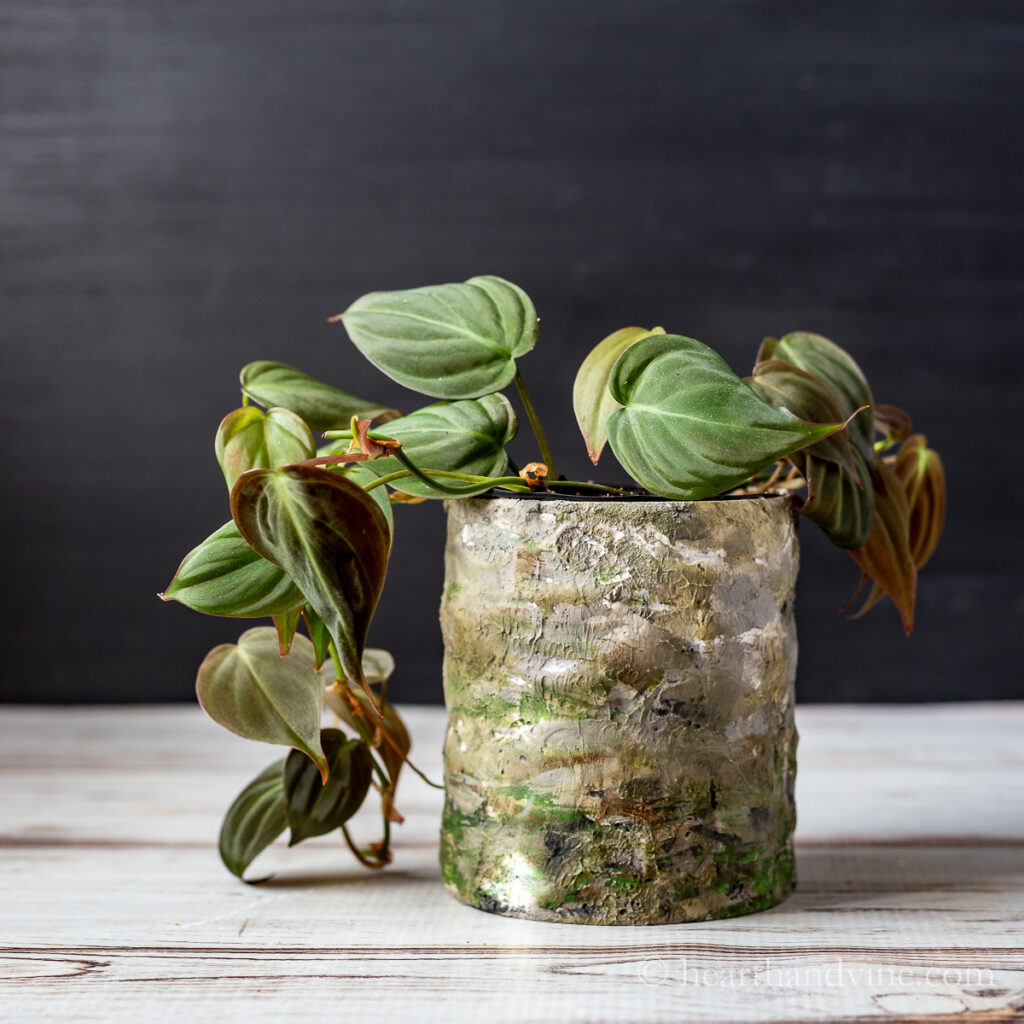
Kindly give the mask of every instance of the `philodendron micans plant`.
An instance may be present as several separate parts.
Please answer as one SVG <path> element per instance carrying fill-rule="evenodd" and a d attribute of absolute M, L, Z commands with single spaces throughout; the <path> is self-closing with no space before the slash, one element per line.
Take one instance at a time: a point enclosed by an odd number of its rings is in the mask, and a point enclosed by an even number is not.
<path fill-rule="evenodd" d="M 481 276 L 459 283 L 364 295 L 338 317 L 361 353 L 394 381 L 437 400 L 406 414 L 338 390 L 280 362 L 255 361 L 241 371 L 242 406 L 222 419 L 214 447 L 230 493 L 231 519 L 187 555 L 163 596 L 208 614 L 274 620 L 210 651 L 197 673 L 198 700 L 214 721 L 245 737 L 290 748 L 246 787 L 228 811 L 220 835 L 221 858 L 239 878 L 257 854 L 288 828 L 291 844 L 338 829 L 363 865 L 380 868 L 390 860 L 390 826 L 402 820 L 394 801 L 399 772 L 409 763 L 410 737 L 386 694 L 391 655 L 364 646 L 393 547 L 393 503 L 494 494 L 654 495 L 691 501 L 729 493 L 797 492 L 800 510 L 853 558 L 870 588 L 859 615 L 888 594 L 911 632 L 917 572 L 937 545 L 944 515 L 945 487 L 941 460 L 897 407 L 876 404 L 864 373 L 842 348 L 815 333 L 795 333 L 763 340 L 750 376 L 739 378 L 716 352 L 690 337 L 632 326 L 610 334 L 585 357 L 575 381 L 572 403 L 591 458 L 596 465 L 607 445 L 635 483 L 617 487 L 558 477 L 552 453 L 518 366 L 538 340 L 538 321 L 532 302 L 518 286 L 496 276 Z M 513 385 L 536 438 L 538 460 L 518 469 L 505 450 L 517 431 L 517 417 L 503 391 Z M 373 787 L 382 799 L 382 839 L 362 847 L 345 826 Z M 339 728 L 321 728 L 324 704 L 337 714 Z"/>

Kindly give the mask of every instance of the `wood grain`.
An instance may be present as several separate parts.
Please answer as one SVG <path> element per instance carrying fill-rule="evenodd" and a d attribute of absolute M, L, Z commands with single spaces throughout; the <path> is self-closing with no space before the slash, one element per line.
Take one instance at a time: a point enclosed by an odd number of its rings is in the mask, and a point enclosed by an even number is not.
<path fill-rule="evenodd" d="M 219 864 L 214 846 L 219 819 L 232 795 L 274 754 L 224 734 L 192 708 L 72 710 L 9 708 L 0 715 L 0 1020 L 158 1021 L 375 1019 L 441 1021 L 779 1021 L 1014 1021 L 1024 1014 L 1024 704 L 976 704 L 932 707 L 801 707 L 796 718 L 802 735 L 798 781 L 798 891 L 776 909 L 749 917 L 691 925 L 633 928 L 552 925 L 494 917 L 457 904 L 444 893 L 436 861 L 441 795 L 410 775 L 402 781 L 398 801 L 407 822 L 397 830 L 396 864 L 381 875 L 360 870 L 335 838 L 325 837 L 289 850 L 277 843 L 257 863 L 274 877 L 256 888 L 237 883 Z M 444 719 L 441 709 L 411 708 L 407 711 L 421 767 L 437 776 Z M 361 815 L 354 829 L 370 838 L 375 823 Z"/>

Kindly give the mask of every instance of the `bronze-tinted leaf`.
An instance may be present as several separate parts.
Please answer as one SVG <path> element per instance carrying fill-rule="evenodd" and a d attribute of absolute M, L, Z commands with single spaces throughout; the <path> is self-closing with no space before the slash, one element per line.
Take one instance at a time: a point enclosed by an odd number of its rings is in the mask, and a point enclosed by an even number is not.
<path fill-rule="evenodd" d="M 381 712 L 379 716 L 370 703 L 368 696 L 362 691 L 348 690 L 348 694 L 359 706 L 355 706 L 334 686 L 325 691 L 325 703 L 347 725 L 359 735 L 363 733 L 354 719 L 357 714 L 361 717 L 364 728 L 371 736 L 384 764 L 393 790 L 411 747 L 411 739 L 404 723 L 394 706 L 382 696 L 375 698 Z"/>
<path fill-rule="evenodd" d="M 881 590 L 890 596 L 898 608 L 906 634 L 913 629 L 916 582 L 916 571 L 910 547 L 908 502 L 903 486 L 891 467 L 881 459 L 876 459 L 872 469 L 872 482 L 875 493 L 875 512 L 871 534 L 865 546 L 850 552 L 851 556 L 865 574 L 875 582 Z M 874 602 L 869 596 L 870 604 L 866 603 L 857 615 L 863 614 Z"/>
<path fill-rule="evenodd" d="M 289 466 L 276 470 L 255 470 L 241 476 L 232 493 L 232 512 L 242 537 L 261 555 L 283 569 L 291 577 L 331 633 L 347 677 L 362 684 L 361 658 L 366 636 L 384 581 L 390 552 L 390 529 L 378 503 L 359 486 L 336 472 L 315 467 Z"/>
<path fill-rule="evenodd" d="M 278 634 L 280 654 L 285 657 L 289 652 L 302 615 L 302 608 L 298 608 L 273 616 L 273 621 Z"/>
<path fill-rule="evenodd" d="M 850 446 L 851 456 L 857 468 L 856 476 L 835 462 L 814 458 L 805 453 L 798 453 L 792 458 L 807 482 L 808 496 L 799 508 L 800 512 L 816 523 L 838 547 L 846 549 L 860 548 L 866 543 L 871 533 L 875 508 L 875 498 L 869 470 L 858 448 Z"/>
<path fill-rule="evenodd" d="M 755 366 L 753 375 L 745 380 L 759 396 L 775 407 L 787 410 L 803 422 L 817 424 L 829 424 L 841 421 L 845 418 L 834 395 L 821 380 L 787 362 L 773 359 L 760 362 Z M 857 467 L 852 458 L 848 429 L 835 433 L 804 450 L 813 457 L 833 462 L 847 469 L 859 485 L 862 481 Z"/>
<path fill-rule="evenodd" d="M 884 436 L 887 444 L 900 443 L 907 439 L 912 431 L 912 419 L 906 411 L 896 406 L 876 403 L 874 410 L 875 429 Z"/>
<path fill-rule="evenodd" d="M 349 740 L 339 729 L 323 729 L 319 736 L 330 769 L 325 782 L 313 762 L 300 751 L 293 750 L 286 759 L 283 772 L 285 810 L 290 831 L 289 847 L 309 838 L 328 833 L 340 827 L 360 808 L 370 786 L 372 771 L 372 756 L 367 746 L 359 740 Z"/>

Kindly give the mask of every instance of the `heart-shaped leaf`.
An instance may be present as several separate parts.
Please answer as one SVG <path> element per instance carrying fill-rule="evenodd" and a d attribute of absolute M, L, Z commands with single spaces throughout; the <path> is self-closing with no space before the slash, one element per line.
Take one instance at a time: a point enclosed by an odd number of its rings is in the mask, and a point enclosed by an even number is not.
<path fill-rule="evenodd" d="M 510 282 L 494 276 L 480 276 L 467 281 L 392 292 L 373 292 L 358 299 L 340 317 L 353 343 L 376 366 L 395 381 L 422 393 L 445 399 L 470 399 L 497 391 L 511 383 L 516 373 L 516 359 L 532 349 L 537 340 L 538 324 L 533 304 L 523 290 Z"/>
<path fill-rule="evenodd" d="M 230 490 L 239 476 L 250 469 L 271 468 L 312 458 L 316 453 L 316 446 L 310 429 L 300 417 L 286 408 L 276 407 L 265 413 L 254 406 L 245 406 L 230 413 L 221 421 L 215 440 L 215 452 Z"/>
<path fill-rule="evenodd" d="M 219 850 L 222 861 L 233 874 L 243 879 L 244 872 L 252 861 L 283 832 L 287 825 L 285 806 L 283 772 L 285 760 L 281 759 L 269 766 L 247 785 L 231 805 L 222 823 L 219 839 Z"/>
<path fill-rule="evenodd" d="M 872 394 L 866 378 L 860 368 L 844 349 L 822 336 L 807 332 L 795 332 L 778 339 L 764 339 L 757 360 L 777 359 L 793 364 L 823 382 L 836 398 L 844 420 L 848 419 L 863 406 L 873 407 Z M 870 464 L 873 459 L 874 426 L 872 408 L 857 414 L 850 423 L 848 429 L 851 442 L 859 448 L 864 459 Z"/>
<path fill-rule="evenodd" d="M 232 514 L 243 538 L 259 553 L 282 568 L 292 578 L 333 637 L 344 671 L 351 679 L 362 682 L 361 657 L 368 628 L 380 594 L 388 564 L 391 536 L 387 521 L 373 497 L 343 475 L 317 467 L 291 466 L 276 470 L 255 470 L 241 476 L 232 493 Z"/>
<path fill-rule="evenodd" d="M 505 396 L 494 394 L 477 399 L 434 403 L 387 424 L 386 432 L 401 443 L 403 451 L 418 468 L 442 470 L 489 477 L 506 475 L 509 460 L 504 447 L 516 434 L 518 419 Z M 393 455 L 357 464 L 364 474 L 382 476 L 405 468 Z M 406 493 L 422 497 L 446 497 L 415 478 L 403 478 L 397 485 Z M 489 489 L 491 484 L 481 484 L 481 491 Z M 385 488 L 371 492 L 385 494 Z"/>
<path fill-rule="evenodd" d="M 264 559 L 242 539 L 233 521 L 229 521 L 189 553 L 184 559 L 167 589 L 160 597 L 164 600 L 175 600 L 193 609 L 207 614 L 236 617 L 253 617 L 274 616 L 302 607 L 304 597 L 289 577 L 277 566 Z"/>
<path fill-rule="evenodd" d="M 840 430 L 844 424 L 808 424 L 764 401 L 734 373 L 716 352 L 693 339 L 672 335 L 654 336 L 639 340 L 625 351 L 613 368 L 609 383 L 612 396 L 622 406 L 608 420 L 609 441 L 617 458 L 638 483 L 650 491 L 670 498 L 699 499 L 729 490 L 781 458 Z"/>
<path fill-rule="evenodd" d="M 875 512 L 871 534 L 866 545 L 849 553 L 865 575 L 874 581 L 897 605 L 906 634 L 911 633 L 913 626 L 916 583 L 916 571 L 910 546 L 908 501 L 902 483 L 892 468 L 884 460 L 876 459 L 872 469 L 872 479 L 875 492 Z M 860 610 L 855 617 L 862 615 L 869 605 Z"/>
<path fill-rule="evenodd" d="M 306 839 L 325 834 L 340 827 L 359 809 L 369 789 L 372 773 L 372 757 L 368 747 L 359 740 L 348 740 L 339 729 L 323 729 L 321 733 L 321 742 L 329 767 L 327 778 L 323 780 L 313 762 L 299 751 L 293 750 L 286 759 L 283 772 L 286 817 L 290 830 L 289 847 Z"/>
<path fill-rule="evenodd" d="M 306 752 L 325 773 L 326 765 L 318 738 L 323 697 L 323 680 L 316 668 L 312 644 L 303 637 L 297 635 L 286 658 L 280 655 L 277 633 L 273 627 L 257 627 L 244 632 L 236 645 L 224 644 L 211 650 L 200 666 L 196 686 L 200 704 L 210 717 L 229 730 L 248 739 L 293 747 Z"/>
<path fill-rule="evenodd" d="M 844 419 L 835 397 L 824 383 L 797 367 L 783 361 L 774 359 L 757 363 L 753 375 L 745 380 L 762 399 L 775 407 L 785 409 L 800 420 L 810 423 L 833 424 Z M 809 447 L 806 453 L 814 458 L 834 462 L 848 470 L 858 484 L 862 483 L 859 471 L 852 459 L 848 434 L 846 430 L 837 432 Z"/>
<path fill-rule="evenodd" d="M 797 453 L 793 458 L 808 484 L 808 496 L 798 510 L 817 524 L 839 548 L 856 549 L 866 544 L 871 533 L 875 508 L 875 498 L 869 469 L 857 447 L 851 447 L 851 455 L 856 467 L 856 475 L 835 462 L 814 458 L 810 454 L 818 446 L 814 446 L 806 452 Z"/>
<path fill-rule="evenodd" d="M 356 397 L 322 382 L 284 363 L 267 361 L 258 361 L 247 364 L 241 371 L 240 380 L 243 393 L 264 406 L 287 408 L 299 416 L 315 431 L 320 431 L 346 427 L 353 416 L 384 422 L 400 415 L 398 411 Z"/>
<path fill-rule="evenodd" d="M 607 387 L 612 368 L 624 351 L 641 338 L 654 334 L 666 334 L 662 327 L 651 328 L 627 327 L 614 332 L 599 343 L 585 358 L 576 376 L 573 391 L 573 405 L 577 421 L 586 443 L 591 462 L 597 465 L 607 440 L 607 420 L 619 406 Z"/>

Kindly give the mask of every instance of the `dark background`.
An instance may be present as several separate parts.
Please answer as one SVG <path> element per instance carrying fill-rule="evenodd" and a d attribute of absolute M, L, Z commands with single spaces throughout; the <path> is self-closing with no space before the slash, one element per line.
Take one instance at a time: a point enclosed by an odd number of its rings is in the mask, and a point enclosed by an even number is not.
<path fill-rule="evenodd" d="M 24 701 L 188 701 L 196 667 L 208 646 L 235 638 L 247 623 L 209 618 L 157 600 L 183 554 L 229 516 L 211 441 L 221 416 L 239 404 L 236 371 L 253 358 L 283 359 L 356 393 L 409 409 L 426 402 L 380 376 L 326 319 L 362 293 L 500 273 L 529 291 L 542 318 L 541 342 L 521 367 L 556 443 L 561 469 L 584 475 L 589 465 L 570 410 L 571 380 L 584 353 L 615 327 L 657 323 L 715 346 L 744 374 L 763 334 L 815 329 L 849 347 L 873 381 L 877 399 L 905 405 L 945 459 L 951 492 L 945 543 L 922 574 L 915 636 L 905 640 L 891 604 L 852 624 L 835 611 L 856 583 L 856 567 L 805 523 L 799 614 L 802 700 L 906 700 L 1021 696 L 1019 490 L 1024 271 L 1024 6 L 1014 2 L 862 2 L 437 0 L 433 2 L 230 0 L 8 0 L 0 5 L 0 233 L 2 380 L 4 699 Z M 433 505 L 399 509 L 393 572 L 370 639 L 396 651 L 398 699 L 438 701 L 443 510 Z M 525 431 L 513 454 L 533 456 Z"/>

